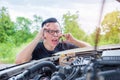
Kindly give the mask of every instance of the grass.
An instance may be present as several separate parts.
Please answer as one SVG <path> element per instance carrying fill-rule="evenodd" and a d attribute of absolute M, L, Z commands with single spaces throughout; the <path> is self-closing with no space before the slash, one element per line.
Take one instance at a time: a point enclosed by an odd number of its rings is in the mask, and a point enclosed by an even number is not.
<path fill-rule="evenodd" d="M 14 63 L 15 61 L 16 55 L 29 43 L 24 43 L 19 46 L 16 46 L 10 43 L 2 43 L 4 44 L 0 44 L 0 63 Z"/>

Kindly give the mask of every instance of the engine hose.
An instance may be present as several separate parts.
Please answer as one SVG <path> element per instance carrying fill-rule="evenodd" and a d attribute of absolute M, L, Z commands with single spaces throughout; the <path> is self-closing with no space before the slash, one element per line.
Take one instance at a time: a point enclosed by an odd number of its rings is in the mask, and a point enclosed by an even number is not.
<path fill-rule="evenodd" d="M 65 80 L 69 80 L 70 77 L 75 73 L 76 69 L 74 67 L 71 73 Z"/>
<path fill-rule="evenodd" d="M 72 80 L 77 77 L 77 76 L 80 72 L 80 67 L 77 67 L 75 72 L 71 77 L 69 80 Z"/>
<path fill-rule="evenodd" d="M 79 73 L 80 67 L 79 66 L 76 68 L 77 67 L 73 68 L 73 69 L 72 73 L 64 80 L 73 80 L 77 75 Z"/>
<path fill-rule="evenodd" d="M 43 61 L 39 63 L 35 65 L 34 65 L 26 70 L 22 73 L 21 74 L 16 76 L 16 80 L 21 80 L 26 79 L 26 80 L 30 78 L 31 76 L 35 76 L 36 74 L 33 73 L 38 72 L 39 72 L 41 68 L 42 69 L 44 67 L 49 67 L 52 71 L 53 72 L 57 70 L 55 64 L 51 63 L 53 62 L 47 61 Z M 18 78 L 18 76 L 19 76 L 19 77 Z"/>

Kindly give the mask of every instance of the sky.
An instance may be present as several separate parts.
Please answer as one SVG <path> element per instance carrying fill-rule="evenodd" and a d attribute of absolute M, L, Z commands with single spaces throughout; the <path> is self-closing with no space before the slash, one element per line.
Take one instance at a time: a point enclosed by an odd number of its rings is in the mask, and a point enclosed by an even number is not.
<path fill-rule="evenodd" d="M 53 17 L 57 18 L 60 23 L 62 23 L 62 18 L 63 14 L 67 13 L 69 11 L 73 14 L 77 12 L 78 12 L 79 16 L 79 17 L 78 21 L 81 27 L 85 32 L 89 34 L 90 33 L 92 33 L 98 24 L 100 13 L 100 11 L 102 3 L 103 0 L 0 0 L 0 9 L 3 6 L 8 8 L 8 10 L 12 20 L 15 21 L 16 19 L 16 17 L 25 17 L 31 19 L 33 19 L 33 15 L 35 15 L 35 14 L 42 17 L 44 19 L 51 17 Z M 104 17 L 107 13 L 109 13 L 113 11 L 119 10 L 120 12 L 120 2 L 119 2 L 115 0 L 106 0 L 105 3 L 102 15 L 102 21 Z"/>

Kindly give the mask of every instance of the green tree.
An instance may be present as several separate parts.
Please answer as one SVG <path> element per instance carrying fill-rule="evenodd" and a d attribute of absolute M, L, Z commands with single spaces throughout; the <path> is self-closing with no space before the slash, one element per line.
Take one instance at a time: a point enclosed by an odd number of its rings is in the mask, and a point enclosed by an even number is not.
<path fill-rule="evenodd" d="M 33 34 L 34 37 L 38 32 L 40 30 L 42 21 L 43 21 L 42 17 L 41 17 L 37 15 L 33 15 L 32 28 L 33 32 L 32 30 Z"/>
<path fill-rule="evenodd" d="M 43 20 L 42 17 L 35 15 L 33 15 L 34 21 L 33 22 L 34 26 L 32 26 L 36 29 L 34 30 L 37 31 L 41 28 L 41 24 Z"/>
<path fill-rule="evenodd" d="M 65 29 L 64 32 L 66 33 L 70 33 L 68 32 L 72 33 L 73 36 L 80 40 L 80 39 L 84 40 L 85 39 L 85 35 L 86 35 L 84 31 L 80 28 L 80 24 L 78 23 L 78 19 L 79 17 L 77 13 L 76 14 L 72 14 L 69 12 L 63 15 L 63 25 Z"/>
<path fill-rule="evenodd" d="M 10 18 L 8 11 L 8 9 L 4 7 L 3 7 L 1 8 L 0 9 L 0 61 L 4 62 L 9 61 L 7 62 L 12 61 L 13 61 L 14 56 L 13 55 L 12 48 L 13 50 L 15 46 L 14 43 L 14 37 L 13 37 L 15 33 L 15 27 L 14 23 Z"/>
<path fill-rule="evenodd" d="M 105 32 L 104 38 L 107 42 L 112 43 L 120 43 L 120 11 L 115 11 L 110 13 L 109 13 L 105 16 L 103 21 L 102 22 L 102 27 L 104 34 Z"/>
<path fill-rule="evenodd" d="M 32 21 L 26 18 L 22 17 L 17 17 L 16 22 L 16 34 L 14 35 L 15 39 L 14 37 L 15 41 L 15 44 L 19 45 L 20 44 L 23 42 L 26 42 L 29 38 L 33 37 L 32 36 L 30 28 L 32 24 Z"/>
<path fill-rule="evenodd" d="M 15 32 L 15 29 L 14 22 L 11 21 L 7 8 L 3 7 L 0 9 L 0 42 L 3 43 L 1 42 L 11 41 L 12 40 L 12 36 Z"/>

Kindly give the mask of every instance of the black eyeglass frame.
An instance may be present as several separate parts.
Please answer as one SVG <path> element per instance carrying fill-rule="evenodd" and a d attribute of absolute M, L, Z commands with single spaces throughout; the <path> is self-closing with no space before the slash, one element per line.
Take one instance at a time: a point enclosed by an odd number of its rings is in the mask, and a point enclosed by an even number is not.
<path fill-rule="evenodd" d="M 53 35 L 56 34 L 54 33 L 59 34 L 63 32 L 60 30 L 55 30 L 45 29 L 43 30 L 49 33 L 49 34 Z"/>

